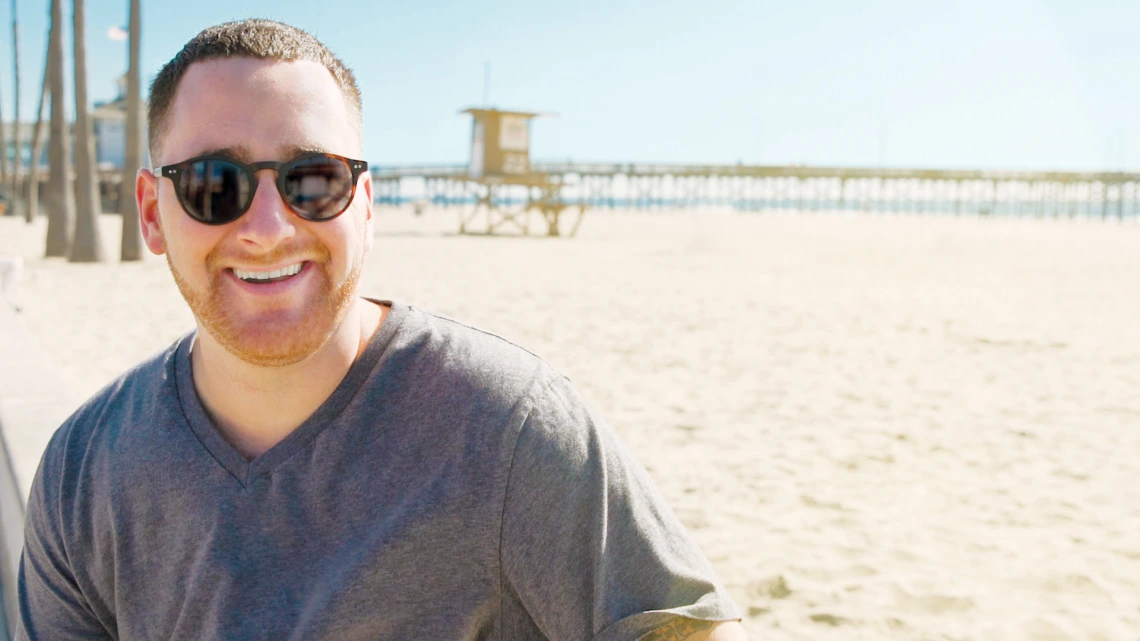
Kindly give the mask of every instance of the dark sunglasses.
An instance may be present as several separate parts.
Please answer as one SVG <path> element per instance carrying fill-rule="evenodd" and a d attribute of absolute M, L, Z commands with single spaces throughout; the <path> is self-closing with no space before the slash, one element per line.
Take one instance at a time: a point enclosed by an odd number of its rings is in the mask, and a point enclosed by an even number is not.
<path fill-rule="evenodd" d="M 220 225 L 232 222 L 242 216 L 251 206 L 258 184 L 256 172 L 270 168 L 277 173 L 276 185 L 282 200 L 299 216 L 310 221 L 325 221 L 335 218 L 347 209 L 355 194 L 358 178 L 368 167 L 366 162 L 326 153 L 307 153 L 283 163 L 270 161 L 246 164 L 225 156 L 209 155 L 189 159 L 179 163 L 155 168 L 152 173 L 172 179 L 180 204 L 193 219 L 208 225 Z"/>

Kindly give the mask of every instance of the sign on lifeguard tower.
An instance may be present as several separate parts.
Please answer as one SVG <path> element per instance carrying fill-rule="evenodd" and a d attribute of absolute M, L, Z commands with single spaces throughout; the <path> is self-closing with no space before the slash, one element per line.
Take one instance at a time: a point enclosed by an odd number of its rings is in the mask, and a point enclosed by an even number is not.
<path fill-rule="evenodd" d="M 504 178 L 510 183 L 513 176 L 524 180 L 531 172 L 529 153 L 529 128 L 531 119 L 545 114 L 472 108 L 460 113 L 473 115 L 471 159 L 468 168 L 468 176 L 473 179 Z"/>

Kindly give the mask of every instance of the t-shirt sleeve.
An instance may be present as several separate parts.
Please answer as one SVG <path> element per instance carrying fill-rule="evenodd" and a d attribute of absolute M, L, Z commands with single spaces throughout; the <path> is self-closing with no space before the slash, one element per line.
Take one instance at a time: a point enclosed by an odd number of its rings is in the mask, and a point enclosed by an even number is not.
<path fill-rule="evenodd" d="M 52 446 L 41 463 L 33 483 L 25 517 L 25 542 L 19 568 L 18 581 L 19 621 L 15 636 L 15 641 L 55 641 L 112 639 L 111 635 L 91 611 L 74 577 L 64 543 L 64 533 L 60 523 L 59 498 L 51 489 L 51 482 L 59 478 L 52 470 Z"/>
<path fill-rule="evenodd" d="M 504 599 L 522 606 L 542 635 L 553 641 L 632 641 L 678 616 L 717 621 L 737 620 L 741 617 L 709 563 L 668 505 L 642 466 L 564 378 L 554 381 L 535 401 L 519 432 L 507 487 L 501 550 Z"/>

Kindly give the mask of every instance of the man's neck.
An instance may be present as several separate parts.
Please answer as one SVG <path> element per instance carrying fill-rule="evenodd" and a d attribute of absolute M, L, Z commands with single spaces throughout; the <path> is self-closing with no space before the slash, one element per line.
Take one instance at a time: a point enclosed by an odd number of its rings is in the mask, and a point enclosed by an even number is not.
<path fill-rule="evenodd" d="M 273 447 L 296 429 L 323 404 L 340 383 L 386 317 L 390 308 L 358 298 L 332 337 L 316 352 L 299 363 L 283 367 L 264 367 L 249 364 L 232 355 L 205 332 L 199 331 L 191 355 L 193 379 L 198 394 L 207 413 L 221 433 L 242 455 L 251 460 Z"/>

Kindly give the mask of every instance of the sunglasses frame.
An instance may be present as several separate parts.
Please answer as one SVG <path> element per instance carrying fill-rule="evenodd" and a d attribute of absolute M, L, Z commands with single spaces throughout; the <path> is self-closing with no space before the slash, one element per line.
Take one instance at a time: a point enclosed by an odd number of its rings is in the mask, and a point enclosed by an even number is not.
<path fill-rule="evenodd" d="M 268 169 L 276 171 L 275 183 L 280 197 L 285 200 L 285 178 L 291 166 L 301 161 L 315 157 L 329 158 L 345 163 L 351 171 L 352 185 L 345 207 L 331 216 L 320 218 L 311 218 L 295 208 L 292 203 L 285 201 L 290 210 L 300 218 L 314 222 L 325 222 L 336 218 L 349 208 L 354 198 L 360 175 L 369 169 L 367 162 L 329 153 L 317 152 L 307 152 L 285 162 L 266 161 L 248 164 L 225 155 L 211 154 L 196 157 L 173 164 L 153 168 L 152 172 L 156 177 L 164 176 L 172 180 L 180 204 L 189 217 L 202 224 L 217 226 L 228 224 L 239 219 L 247 213 L 253 202 L 259 182 L 256 177 L 257 172 Z M 179 185 L 179 180 L 183 172 L 194 164 L 202 161 L 223 161 L 235 166 L 245 175 L 251 187 L 245 208 L 233 219 L 222 222 L 206 222 L 194 216 L 184 198 Z"/>

